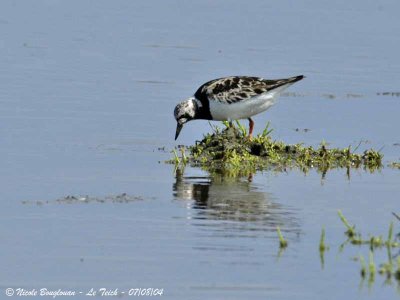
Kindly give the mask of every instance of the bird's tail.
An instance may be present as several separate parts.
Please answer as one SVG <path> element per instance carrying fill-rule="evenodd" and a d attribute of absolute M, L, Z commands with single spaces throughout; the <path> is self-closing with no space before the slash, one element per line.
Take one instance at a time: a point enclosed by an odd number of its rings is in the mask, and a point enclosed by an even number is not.
<path fill-rule="evenodd" d="M 271 82 L 269 90 L 270 93 L 274 95 L 281 93 L 284 90 L 296 82 L 306 77 L 303 75 L 298 75 L 300 76 L 289 77 L 291 78 L 280 79 L 272 81 Z"/>
<path fill-rule="evenodd" d="M 281 91 L 282 90 L 288 87 L 294 83 L 306 77 L 303 75 L 298 75 L 300 76 L 295 76 L 293 77 L 275 80 L 265 80 L 268 86 L 268 90 L 271 91 L 277 89 Z"/>
<path fill-rule="evenodd" d="M 295 76 L 288 79 L 293 83 L 301 80 L 306 77 L 303 75 L 299 75 L 297 76 Z"/>
<path fill-rule="evenodd" d="M 303 75 L 300 75 L 296 76 L 284 79 L 281 79 L 277 81 L 277 84 L 275 88 L 288 84 L 292 84 L 305 78 L 305 76 Z"/>

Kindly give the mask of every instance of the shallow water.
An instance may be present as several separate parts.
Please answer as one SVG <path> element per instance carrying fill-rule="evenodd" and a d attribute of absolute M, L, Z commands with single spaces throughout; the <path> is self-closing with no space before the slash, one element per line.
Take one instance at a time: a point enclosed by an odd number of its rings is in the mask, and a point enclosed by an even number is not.
<path fill-rule="evenodd" d="M 345 241 L 344 227 L 337 216 L 338 209 L 365 234 L 386 235 L 392 212 L 399 212 L 400 171 L 386 167 L 372 174 L 361 170 L 352 170 L 349 179 L 345 170 L 330 171 L 325 178 L 312 170 L 308 175 L 294 169 L 284 173 L 265 172 L 253 174 L 252 178 L 226 178 L 190 168 L 175 173 L 173 166 L 164 164 L 174 146 L 175 123 L 172 113 L 175 104 L 193 93 L 200 83 L 222 76 L 240 74 L 277 78 L 303 74 L 308 77 L 291 87 L 274 108 L 255 118 L 257 132 L 270 120 L 274 138 L 290 143 L 303 142 L 314 146 L 324 140 L 336 147 L 361 144 L 360 150 L 371 147 L 383 150 L 386 163 L 400 160 L 399 78 L 400 68 L 398 57 L 400 23 L 398 19 L 399 1 L 279 2 L 204 1 L 200 3 L 173 1 L 34 1 L 2 1 L 0 20 L 0 125 L 2 167 L 0 173 L 2 195 L 0 203 L 0 234 L 3 239 L 0 258 L 0 284 L 2 288 L 32 288 L 67 289 L 85 292 L 103 287 L 124 291 L 138 287 L 164 288 L 164 297 L 171 299 L 278 299 L 342 298 L 391 299 L 398 296 L 397 283 L 383 284 L 384 278 L 378 275 L 372 285 L 360 280 L 360 264 L 351 260 L 360 254 L 368 256 L 368 247 L 346 246 L 341 253 L 338 246 Z M 211 128 L 205 120 L 186 124 L 178 140 L 178 144 L 192 144 Z M 319 236 L 324 225 L 329 247 L 322 264 L 318 250 Z M 278 224 L 290 244 L 281 254 L 275 229 Z M 386 261 L 386 249 L 375 252 L 375 263 Z M 396 221 L 395 232 L 400 231 Z"/>

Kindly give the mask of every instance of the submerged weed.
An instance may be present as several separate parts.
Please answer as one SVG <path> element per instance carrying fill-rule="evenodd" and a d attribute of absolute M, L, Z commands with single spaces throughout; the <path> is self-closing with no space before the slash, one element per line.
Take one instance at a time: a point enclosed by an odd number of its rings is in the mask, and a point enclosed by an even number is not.
<path fill-rule="evenodd" d="M 279 242 L 280 248 L 286 248 L 288 244 L 288 243 L 284 238 L 278 225 L 277 230 L 278 236 L 279 238 Z"/>
<path fill-rule="evenodd" d="M 325 228 L 322 228 L 320 240 L 319 246 L 319 250 L 320 252 L 324 252 L 324 251 L 328 250 L 329 247 L 325 244 Z"/>
<path fill-rule="evenodd" d="M 370 251 L 369 256 L 369 273 L 370 279 L 372 282 L 375 276 L 376 270 L 376 269 L 374 261 L 373 253 L 374 252 Z"/>
<path fill-rule="evenodd" d="M 359 258 L 361 265 L 361 269 L 360 274 L 362 278 L 365 278 L 367 273 L 367 270 L 365 261 L 363 256 L 361 255 L 360 254 Z"/>
<path fill-rule="evenodd" d="M 342 210 L 338 210 L 338 214 L 342 222 L 345 226 L 347 228 L 346 235 L 350 238 L 352 238 L 356 236 L 355 227 L 355 225 L 351 226 L 346 219 L 341 211 Z"/>
<path fill-rule="evenodd" d="M 384 246 L 385 245 L 391 248 L 396 247 L 400 247 L 400 243 L 396 242 L 393 238 L 393 222 L 389 225 L 388 238 L 386 242 L 382 236 L 372 236 L 368 239 L 364 239 L 360 233 L 356 233 L 355 229 L 355 225 L 350 225 L 349 223 L 340 210 L 338 210 L 338 214 L 342 222 L 345 226 L 347 230 L 346 230 L 345 234 L 346 234 L 348 238 L 348 242 L 354 245 L 369 245 L 371 249 Z"/>
<path fill-rule="evenodd" d="M 386 245 L 390 247 L 391 246 L 393 245 L 393 222 L 391 222 L 389 226 L 388 237 L 386 243 Z"/>
<path fill-rule="evenodd" d="M 325 229 L 323 226 L 321 233 L 319 247 L 320 260 L 322 269 L 324 268 L 325 262 L 325 256 L 324 258 L 325 251 L 326 251 L 330 248 L 326 245 L 325 240 Z"/>
<path fill-rule="evenodd" d="M 396 279 L 399 281 L 400 281 L 400 255 L 397 259 L 397 268 L 394 274 Z"/>
<path fill-rule="evenodd" d="M 386 241 L 382 236 L 372 236 L 368 239 L 363 239 L 361 233 L 355 233 L 355 225 L 350 225 L 346 218 L 344 216 L 341 211 L 338 211 L 340 219 L 347 229 L 345 233 L 349 239 L 342 245 L 342 247 L 349 242 L 354 245 L 368 245 L 370 249 L 369 254 L 368 270 L 363 255 L 358 256 L 361 264 L 361 277 L 365 278 L 368 272 L 369 274 L 368 280 L 369 284 L 373 284 L 377 269 L 374 260 L 374 252 L 385 246 L 387 250 L 388 261 L 380 264 L 378 271 L 379 275 L 385 275 L 386 279 L 385 283 L 389 284 L 392 277 L 396 278 L 400 282 L 400 257 L 398 257 L 397 264 L 397 269 L 394 265 L 391 250 L 400 247 L 400 243 L 397 242 L 398 237 L 394 237 L 393 232 L 394 225 L 392 221 L 390 224 Z"/>

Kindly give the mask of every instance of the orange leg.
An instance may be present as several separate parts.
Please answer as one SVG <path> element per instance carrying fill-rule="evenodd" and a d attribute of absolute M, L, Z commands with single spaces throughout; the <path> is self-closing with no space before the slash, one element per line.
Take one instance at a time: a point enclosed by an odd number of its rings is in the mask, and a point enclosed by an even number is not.
<path fill-rule="evenodd" d="M 254 121 L 250 118 L 248 118 L 249 122 L 249 137 L 251 140 L 253 131 L 254 125 Z"/>

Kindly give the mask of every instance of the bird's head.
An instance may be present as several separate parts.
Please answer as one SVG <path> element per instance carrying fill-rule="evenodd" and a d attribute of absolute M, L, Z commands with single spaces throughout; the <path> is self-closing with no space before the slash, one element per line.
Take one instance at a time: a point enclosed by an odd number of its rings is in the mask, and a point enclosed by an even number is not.
<path fill-rule="evenodd" d="M 196 100 L 192 97 L 180 103 L 175 107 L 174 112 L 174 116 L 177 122 L 177 125 L 175 139 L 176 140 L 184 124 L 196 118 L 196 115 L 198 111 L 198 106 Z"/>

